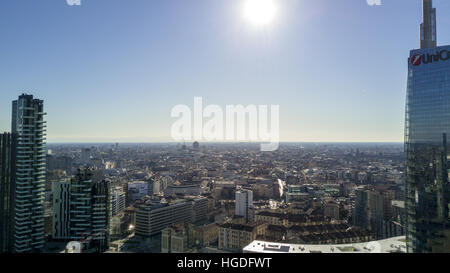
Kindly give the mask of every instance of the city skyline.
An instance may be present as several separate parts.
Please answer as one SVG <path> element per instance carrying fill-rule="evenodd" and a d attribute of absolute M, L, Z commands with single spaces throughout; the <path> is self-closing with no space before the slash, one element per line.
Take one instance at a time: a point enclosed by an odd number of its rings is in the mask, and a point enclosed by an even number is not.
<path fill-rule="evenodd" d="M 194 1 L 189 4 L 180 3 L 132 1 L 124 4 L 119 1 L 86 1 L 80 6 L 69 6 L 63 1 L 32 3 L 25 1 L 9 1 L 1 11 L 0 22 L 4 20 L 15 23 L 12 28 L 0 23 L 0 30 L 10 42 L 0 46 L 6 64 L 0 72 L 10 76 L 1 82 L 2 98 L 0 105 L 0 131 L 8 131 L 10 126 L 11 101 L 22 93 L 28 93 L 45 100 L 48 117 L 48 143 L 67 142 L 173 142 L 170 136 L 170 126 L 176 120 L 170 117 L 170 109 L 179 103 L 192 106 L 194 96 L 203 96 L 206 104 L 280 104 L 280 142 L 403 142 L 403 135 L 406 81 L 407 74 L 404 67 L 408 57 L 408 48 L 418 48 L 417 27 L 421 20 L 421 1 L 382 1 L 382 6 L 369 6 L 365 0 L 339 1 L 278 1 L 278 14 L 271 25 L 258 27 L 248 24 L 242 14 L 242 1 Z M 449 38 L 439 34 L 448 32 L 450 25 L 447 16 L 438 16 L 450 7 L 450 3 L 435 0 L 437 11 L 439 44 L 449 44 Z M 42 12 L 34 14 L 34 8 Z"/>
<path fill-rule="evenodd" d="M 251 258 L 246 253 L 450 253 L 450 162 L 448 138 L 450 131 L 450 38 L 444 34 L 450 31 L 449 2 L 442 0 L 315 0 L 210 0 L 176 1 L 64 0 L 29 3 L 25 0 L 6 3 L 0 13 L 0 30 L 6 42 L 0 43 L 1 75 L 8 75 L 0 83 L 2 98 L 0 102 L 0 253 L 141 253 L 196 254 L 201 258 L 179 257 L 163 266 L 181 269 L 271 268 L 271 258 Z M 222 261 L 201 257 L 214 252 Z M 241 258 L 227 258 L 223 254 L 239 255 Z"/>

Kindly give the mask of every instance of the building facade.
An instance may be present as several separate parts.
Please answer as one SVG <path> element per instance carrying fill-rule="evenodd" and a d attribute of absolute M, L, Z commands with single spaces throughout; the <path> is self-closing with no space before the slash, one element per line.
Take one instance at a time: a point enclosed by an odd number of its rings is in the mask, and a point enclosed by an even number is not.
<path fill-rule="evenodd" d="M 15 134 L 5 133 L 0 135 L 0 252 L 13 252 L 13 239 L 14 223 L 12 220 L 14 217 L 14 211 L 15 205 L 14 201 L 15 181 L 15 153 L 17 138 Z"/>
<path fill-rule="evenodd" d="M 52 183 L 52 189 L 53 197 L 52 204 L 53 210 L 52 233 L 52 238 L 55 240 L 66 240 L 71 238 L 69 233 L 70 229 L 69 223 L 70 210 L 70 181 L 56 181 Z"/>

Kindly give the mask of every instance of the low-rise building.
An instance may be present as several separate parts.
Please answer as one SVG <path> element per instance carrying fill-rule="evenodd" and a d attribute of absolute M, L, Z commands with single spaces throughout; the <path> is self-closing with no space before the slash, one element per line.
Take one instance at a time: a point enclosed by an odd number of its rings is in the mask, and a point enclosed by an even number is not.
<path fill-rule="evenodd" d="M 336 201 L 332 200 L 331 200 L 324 202 L 323 212 L 324 216 L 335 220 L 339 220 L 339 205 Z"/>
<path fill-rule="evenodd" d="M 202 246 L 209 246 L 218 242 L 219 226 L 215 223 L 211 223 L 206 225 L 195 227 L 194 230 L 195 245 Z"/>
<path fill-rule="evenodd" d="M 135 232 L 137 236 L 150 237 L 154 235 L 159 235 L 162 230 L 175 224 L 184 223 L 193 223 L 204 220 L 206 219 L 207 201 L 205 197 L 187 197 L 183 199 L 167 200 L 155 197 L 153 198 L 149 198 L 141 204 L 137 206 L 136 213 L 136 223 Z"/>
<path fill-rule="evenodd" d="M 219 226 L 219 243 L 218 248 L 220 249 L 239 252 L 247 245 L 254 240 L 259 236 L 264 236 L 266 232 L 267 224 L 263 222 L 255 222 L 250 224 L 240 224 L 226 223 Z"/>
<path fill-rule="evenodd" d="M 184 223 L 182 224 L 177 224 L 166 228 L 162 230 L 161 243 L 161 253 L 185 253 L 189 251 L 194 245 L 194 240 L 193 225 Z"/>

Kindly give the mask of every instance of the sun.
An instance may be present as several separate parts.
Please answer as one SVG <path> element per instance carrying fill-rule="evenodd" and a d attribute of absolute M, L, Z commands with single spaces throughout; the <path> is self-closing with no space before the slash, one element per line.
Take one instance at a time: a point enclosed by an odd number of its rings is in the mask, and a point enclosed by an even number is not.
<path fill-rule="evenodd" d="M 247 20 L 254 25 L 261 26 L 270 24 L 275 18 L 277 11 L 277 7 L 274 0 L 246 0 L 244 7 L 244 15 Z"/>

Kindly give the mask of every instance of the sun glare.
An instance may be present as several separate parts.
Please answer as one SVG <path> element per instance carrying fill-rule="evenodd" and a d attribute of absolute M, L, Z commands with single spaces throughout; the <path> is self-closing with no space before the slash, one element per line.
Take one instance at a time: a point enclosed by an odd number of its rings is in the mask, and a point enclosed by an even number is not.
<path fill-rule="evenodd" d="M 275 18 L 277 12 L 277 8 L 274 0 L 246 0 L 244 7 L 244 15 L 246 19 L 253 24 L 258 26 L 267 25 L 271 23 Z"/>

